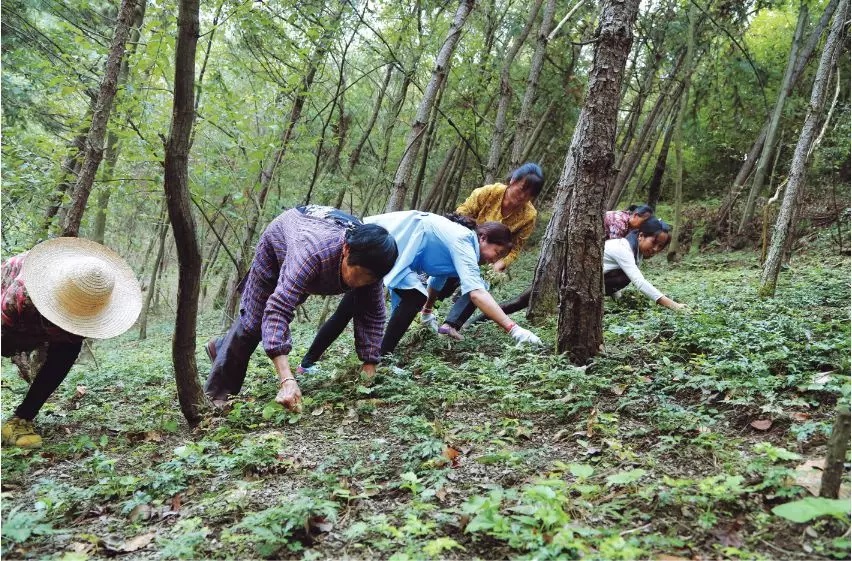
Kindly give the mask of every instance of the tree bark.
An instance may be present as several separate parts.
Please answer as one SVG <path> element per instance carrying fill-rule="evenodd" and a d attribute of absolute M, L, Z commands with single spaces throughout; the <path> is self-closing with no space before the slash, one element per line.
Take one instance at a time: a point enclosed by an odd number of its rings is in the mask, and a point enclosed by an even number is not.
<path fill-rule="evenodd" d="M 827 447 L 827 455 L 822 475 L 819 496 L 837 500 L 843 475 L 846 456 L 850 443 L 850 408 L 848 404 L 837 406 L 837 415 Z"/>
<path fill-rule="evenodd" d="M 147 321 L 153 298 L 156 292 L 157 281 L 161 268 L 161 264 L 163 260 L 165 247 L 165 241 L 169 228 L 169 223 L 165 220 L 159 225 L 158 246 L 158 250 L 156 255 L 141 314 L 139 321 L 139 340 L 145 340 L 147 337 Z M 165 214 L 162 215 L 163 219 L 165 219 Z"/>
<path fill-rule="evenodd" d="M 763 270 L 758 295 L 765 297 L 774 296 L 778 276 L 783 259 L 784 248 L 790 234 L 796 210 L 797 198 L 804 182 L 808 155 L 816 133 L 825 100 L 826 86 L 837 57 L 845 22 L 848 17 L 849 0 L 840 0 L 829 35 L 826 41 L 814 81 L 805 119 L 792 161 L 786 190 L 776 221 L 769 252 Z"/>
<path fill-rule="evenodd" d="M 115 130 L 110 130 L 107 137 L 104 166 L 102 177 L 103 184 L 100 189 L 97 200 L 97 211 L 94 222 L 92 240 L 100 243 L 104 242 L 108 206 L 112 191 L 111 182 L 120 151 L 119 137 Z M 135 52 L 138 45 L 147 4 L 147 0 L 136 0 L 126 55 L 122 60 L 118 77 L 117 88 L 122 88 L 127 81 L 129 73 L 129 61 Z"/>
<path fill-rule="evenodd" d="M 362 134 L 349 156 L 347 177 L 351 174 L 359 161 L 361 153 L 369 138 L 370 134 L 374 127 L 378 119 L 382 103 L 384 99 L 385 93 L 388 88 L 395 69 L 394 65 L 389 62 L 385 74 L 381 87 L 376 93 L 376 97 L 370 117 L 364 129 Z M 398 40 L 397 46 L 400 44 Z"/>
<path fill-rule="evenodd" d="M 195 116 L 194 103 L 195 64 L 199 25 L 199 0 L 181 0 L 179 4 L 178 27 L 175 55 L 174 100 L 170 133 L 165 143 L 164 188 L 177 251 L 179 274 L 175 330 L 172 343 L 172 354 L 179 401 L 182 413 L 190 425 L 195 426 L 201 419 L 201 411 L 206 401 L 199 380 L 195 356 L 196 346 L 196 331 L 200 285 L 201 256 L 191 209 L 189 189 L 188 164 L 189 143 Z"/>
<path fill-rule="evenodd" d="M 688 13 L 689 25 L 686 56 L 684 65 L 685 73 L 678 111 L 675 118 L 674 131 L 675 154 L 676 164 L 674 214 L 674 231 L 667 255 L 668 262 L 676 260 L 678 256 L 680 235 L 682 224 L 683 178 L 683 131 L 685 115 L 687 110 L 691 86 L 691 78 L 694 67 L 696 23 L 696 9 L 694 4 L 690 4 Z"/>
<path fill-rule="evenodd" d="M 513 146 L 508 169 L 514 169 L 522 163 L 520 159 L 525 147 L 531 126 L 533 104 L 538 90 L 538 83 L 549 39 L 550 31 L 553 25 L 556 4 L 555 0 L 547 0 L 543 11 L 541 23 L 537 37 L 536 48 L 530 63 L 530 69 L 527 82 L 527 87 L 519 110 L 515 132 Z"/>
<path fill-rule="evenodd" d="M 670 123 L 667 128 L 661 149 L 657 159 L 653 174 L 648 188 L 647 205 L 655 210 L 661 193 L 662 181 L 667 165 L 667 159 L 671 141 L 674 131 L 674 123 Z"/>
<path fill-rule="evenodd" d="M 737 234 L 742 235 L 753 216 L 756 198 L 764 183 L 775 143 L 779 123 L 787 97 L 787 93 L 792 76 L 806 22 L 808 18 L 808 7 L 803 1 L 800 7 L 798 22 L 791 45 L 790 54 L 774 108 L 770 118 L 761 153 L 738 229 Z"/>
<path fill-rule="evenodd" d="M 405 150 L 396 172 L 392 192 L 386 207 L 386 212 L 403 210 L 408 186 L 423 137 L 424 130 L 427 124 L 436 95 L 446 77 L 446 70 L 461 35 L 464 24 L 474 5 L 474 0 L 461 0 L 448 34 L 436 59 L 436 64 L 419 106 L 407 140 Z"/>
<path fill-rule="evenodd" d="M 503 139 L 506 127 L 507 115 L 513 92 L 510 73 L 512 64 L 521 47 L 526 40 L 538 15 L 543 0 L 535 0 L 529 14 L 524 27 L 519 34 L 514 36 L 512 43 L 504 58 L 500 73 L 500 81 L 499 88 L 500 94 L 493 132 L 485 172 L 485 185 L 494 183 L 495 178 L 503 145 Z"/>
<path fill-rule="evenodd" d="M 63 236 L 78 237 L 81 222 L 97 171 L 104 154 L 104 143 L 107 126 L 117 88 L 118 77 L 129 33 L 130 22 L 133 16 L 135 0 L 122 0 L 116 24 L 115 32 L 106 62 L 104 76 L 101 83 L 85 147 L 82 165 L 74 188 L 70 207 L 66 216 L 63 228 Z"/>
<path fill-rule="evenodd" d="M 603 222 L 605 195 L 613 169 L 615 140 L 621 83 L 633 38 L 632 29 L 638 12 L 639 0 L 606 0 L 603 4 L 585 102 L 580 114 L 557 188 L 554 214 L 547 228 L 534 278 L 528 316 L 535 321 L 559 306 L 557 350 L 568 353 L 573 361 L 581 364 L 598 353 L 602 344 L 603 280 L 602 266 L 604 233 Z"/>

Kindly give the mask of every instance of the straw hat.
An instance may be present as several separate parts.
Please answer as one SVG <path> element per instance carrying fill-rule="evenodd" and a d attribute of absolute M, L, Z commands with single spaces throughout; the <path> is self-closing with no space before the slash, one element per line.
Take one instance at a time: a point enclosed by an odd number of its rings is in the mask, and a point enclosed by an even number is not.
<path fill-rule="evenodd" d="M 142 294 L 134 272 L 123 259 L 107 247 L 89 240 L 71 237 L 61 237 L 48 240 L 37 245 L 28 252 L 21 271 L 23 281 L 30 298 L 38 311 L 48 320 L 64 330 L 85 337 L 103 339 L 114 337 L 128 330 L 135 322 L 142 308 Z"/>

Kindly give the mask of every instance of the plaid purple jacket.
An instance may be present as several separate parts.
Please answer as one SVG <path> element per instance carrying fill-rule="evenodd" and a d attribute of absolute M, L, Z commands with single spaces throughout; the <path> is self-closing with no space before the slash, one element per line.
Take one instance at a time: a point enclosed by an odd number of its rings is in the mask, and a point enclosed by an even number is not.
<path fill-rule="evenodd" d="M 264 349 L 269 357 L 289 354 L 292 349 L 290 325 L 297 307 L 311 294 L 324 295 L 340 294 L 348 291 L 341 277 L 341 265 L 345 231 L 343 227 L 326 220 L 307 216 L 295 209 L 284 212 L 272 221 L 261 236 L 242 294 L 240 316 L 244 328 L 253 333 L 261 333 Z M 385 308 L 381 281 L 355 290 L 354 332 L 357 354 L 364 363 L 378 363 L 379 354 L 385 318 Z"/>

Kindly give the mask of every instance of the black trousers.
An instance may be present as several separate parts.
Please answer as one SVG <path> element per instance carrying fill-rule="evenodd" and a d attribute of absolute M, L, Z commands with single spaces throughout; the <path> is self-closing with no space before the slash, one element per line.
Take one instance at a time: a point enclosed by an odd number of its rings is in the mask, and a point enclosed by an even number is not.
<path fill-rule="evenodd" d="M 217 354 L 204 388 L 205 393 L 212 399 L 226 399 L 228 395 L 240 393 L 247 371 L 249 361 L 251 356 L 261 340 L 261 333 L 252 333 L 244 328 L 238 316 L 228 331 L 223 337 L 216 338 L 215 342 Z"/>
<path fill-rule="evenodd" d="M 34 419 L 44 404 L 68 375 L 82 348 L 82 340 L 75 342 L 51 342 L 47 348 L 45 361 L 32 383 L 23 400 L 13 414 L 17 417 L 28 420 Z M 14 349 L 18 352 L 27 351 L 33 349 Z M 9 351 L 4 348 L 4 356 Z"/>
<path fill-rule="evenodd" d="M 605 295 L 610 296 L 629 285 L 631 281 L 627 275 L 620 269 L 615 269 L 604 274 L 604 281 Z M 500 307 L 507 315 L 524 309 L 528 307 L 532 289 L 530 288 L 514 299 L 500 303 Z M 483 314 L 479 314 L 471 323 L 479 323 L 487 319 Z"/>
<path fill-rule="evenodd" d="M 476 306 L 472 302 L 468 293 L 459 296 L 452 306 L 444 321 L 447 324 L 456 329 L 460 329 L 476 310 Z M 446 280 L 444 287 L 438 293 L 438 299 L 444 299 L 452 295 L 456 289 L 460 284 L 460 279 L 456 277 L 451 277 Z"/>
<path fill-rule="evenodd" d="M 389 320 L 382 340 L 380 354 L 384 356 L 393 352 L 404 334 L 421 309 L 426 300 L 426 296 L 416 289 L 393 290 L 400 299 Z M 311 345 L 301 363 L 302 368 L 307 368 L 316 363 L 331 344 L 338 338 L 354 315 L 354 297 L 351 292 L 347 292 L 333 314 L 319 329 Z"/>

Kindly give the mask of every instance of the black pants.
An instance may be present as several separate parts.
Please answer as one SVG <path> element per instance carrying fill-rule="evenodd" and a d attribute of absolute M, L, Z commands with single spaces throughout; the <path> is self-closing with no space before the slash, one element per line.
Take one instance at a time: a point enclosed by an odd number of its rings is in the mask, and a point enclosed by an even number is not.
<path fill-rule="evenodd" d="M 629 285 L 631 281 L 627 275 L 620 269 L 615 269 L 604 274 L 604 281 L 605 295 L 610 296 Z M 507 315 L 524 309 L 528 307 L 532 289 L 530 288 L 514 299 L 500 303 L 500 307 Z M 471 323 L 479 323 L 487 319 L 483 314 L 479 314 Z"/>
<path fill-rule="evenodd" d="M 32 383 L 23 400 L 13 414 L 17 417 L 28 420 L 34 419 L 46 401 L 68 375 L 82 348 L 82 340 L 75 342 L 51 342 L 47 348 L 45 361 Z M 18 352 L 32 349 L 17 349 Z"/>
<path fill-rule="evenodd" d="M 205 393 L 212 399 L 226 399 L 229 394 L 235 395 L 239 393 L 243 384 L 247 371 L 249 361 L 251 356 L 261 340 L 261 333 L 252 333 L 245 329 L 238 316 L 225 336 L 216 339 L 216 359 L 213 364 L 204 388 Z"/>
<path fill-rule="evenodd" d="M 426 296 L 416 289 L 394 290 L 400 301 L 390 316 L 381 344 L 380 354 L 384 356 L 393 352 L 404 334 L 421 309 L 426 300 Z M 351 292 L 347 292 L 344 296 L 332 316 L 321 326 L 301 363 L 302 368 L 308 368 L 317 362 L 328 347 L 338 338 L 354 315 L 354 297 Z"/>
<path fill-rule="evenodd" d="M 469 293 L 461 295 L 452 306 L 444 322 L 457 330 L 461 328 L 464 324 L 473 314 L 476 310 L 476 306 L 472 303 Z M 451 277 L 446 280 L 444 287 L 438 293 L 438 299 L 443 299 L 451 296 L 456 289 L 460 284 L 460 279 L 456 277 Z"/>

